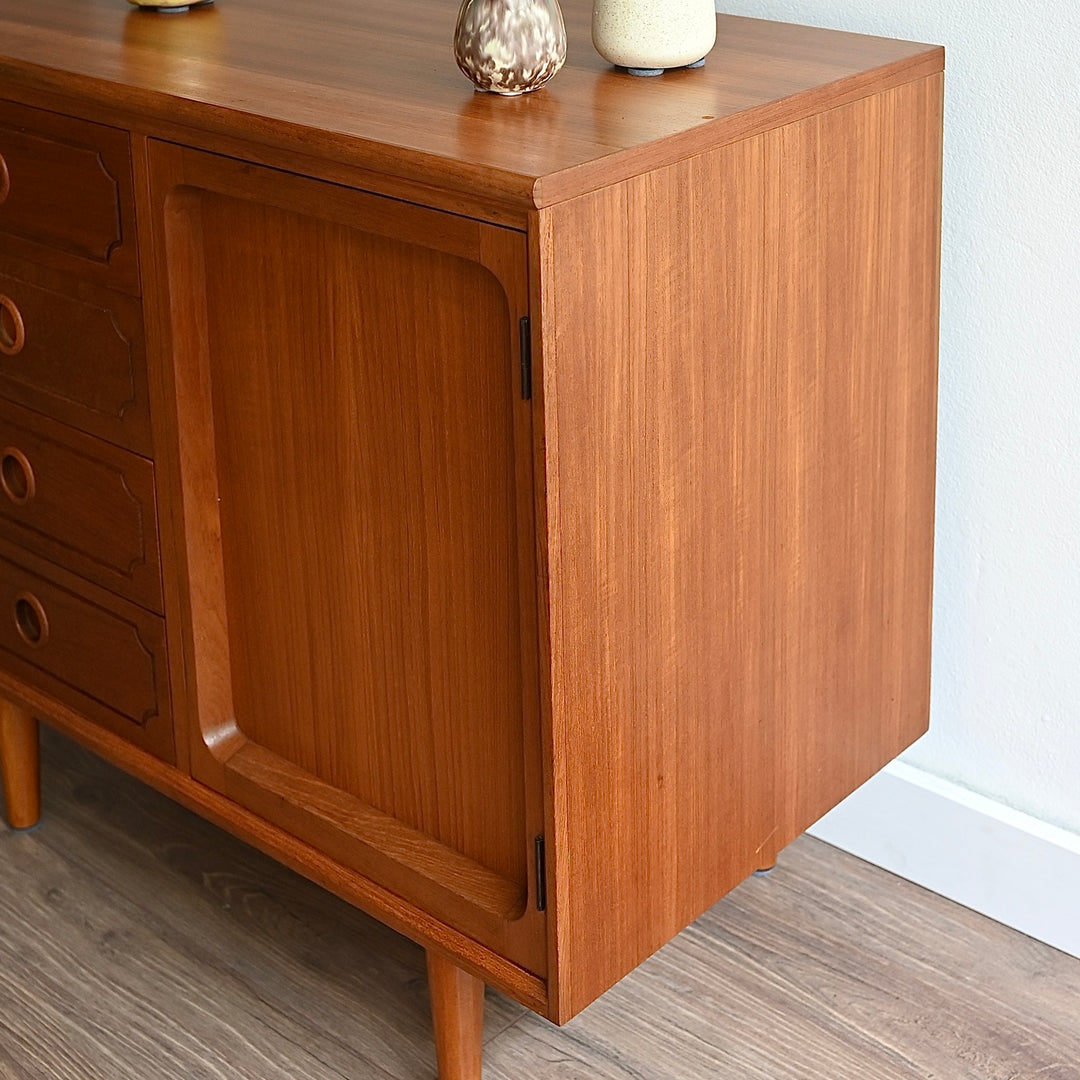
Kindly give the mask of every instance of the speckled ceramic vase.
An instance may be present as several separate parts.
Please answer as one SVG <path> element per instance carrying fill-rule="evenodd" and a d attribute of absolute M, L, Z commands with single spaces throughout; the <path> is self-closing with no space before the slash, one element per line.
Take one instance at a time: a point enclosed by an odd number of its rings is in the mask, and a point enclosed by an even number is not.
<path fill-rule="evenodd" d="M 539 88 L 554 76 L 563 65 L 566 55 L 566 38 L 563 18 L 557 0 L 463 0 L 458 16 L 454 45 L 455 57 L 459 67 L 478 89 L 506 96 L 516 96 Z"/>
<path fill-rule="evenodd" d="M 593 0 L 592 35 L 595 48 L 608 61 L 637 75 L 658 75 L 671 68 L 700 66 L 715 43 L 716 23 L 714 0 Z"/>

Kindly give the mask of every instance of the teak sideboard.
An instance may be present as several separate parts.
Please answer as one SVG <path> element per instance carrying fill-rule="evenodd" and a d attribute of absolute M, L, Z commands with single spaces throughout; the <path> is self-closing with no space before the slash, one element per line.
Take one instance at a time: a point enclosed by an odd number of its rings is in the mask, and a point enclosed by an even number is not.
<path fill-rule="evenodd" d="M 639 80 L 609 67 L 590 48 L 588 0 L 564 0 L 571 56 L 544 91 L 512 100 L 474 93 L 452 62 L 452 7 L 441 0 L 225 0 L 178 17 L 142 13 L 117 0 L 0 0 L 0 749 L 9 824 L 25 828 L 38 820 L 38 717 L 423 944 L 427 948 L 440 1077 L 478 1078 L 485 982 L 559 1023 L 595 999 L 925 731 L 928 712 L 934 475 L 943 51 L 935 47 L 723 16 L 706 67 Z"/>

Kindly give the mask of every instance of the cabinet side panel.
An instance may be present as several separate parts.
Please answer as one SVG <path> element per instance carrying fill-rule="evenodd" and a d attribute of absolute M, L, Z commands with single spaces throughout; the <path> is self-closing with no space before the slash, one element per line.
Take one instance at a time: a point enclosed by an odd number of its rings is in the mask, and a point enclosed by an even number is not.
<path fill-rule="evenodd" d="M 555 908 L 559 1019 L 571 1016 L 757 867 L 770 830 L 768 780 L 772 612 L 758 601 L 768 584 L 769 544 L 762 492 L 768 489 L 771 453 L 764 436 L 769 385 L 763 358 L 764 142 L 758 137 L 560 206 L 543 222 L 550 280 L 544 290 L 551 634 L 552 721 L 556 827 Z"/>
<path fill-rule="evenodd" d="M 940 77 L 892 90 L 553 208 L 541 214 L 550 605 L 556 1017 L 566 1020 L 661 945 L 924 731 L 927 720 L 935 414 L 940 156 Z"/>
<path fill-rule="evenodd" d="M 787 127 L 769 135 L 771 295 L 769 356 L 777 377 L 778 501 L 775 508 L 779 539 L 775 600 L 780 628 L 778 666 L 777 846 L 787 843 L 926 730 L 928 716 L 938 322 L 942 76 L 936 75 Z"/>

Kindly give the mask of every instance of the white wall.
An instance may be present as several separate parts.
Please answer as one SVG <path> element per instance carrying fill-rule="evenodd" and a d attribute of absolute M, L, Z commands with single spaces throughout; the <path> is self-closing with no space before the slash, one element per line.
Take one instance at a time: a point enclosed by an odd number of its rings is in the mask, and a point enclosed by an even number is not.
<path fill-rule="evenodd" d="M 717 0 L 722 11 L 946 45 L 946 109 L 938 489 L 931 733 L 904 756 L 913 766 L 1080 835 L 1080 4 L 1066 0 Z"/>

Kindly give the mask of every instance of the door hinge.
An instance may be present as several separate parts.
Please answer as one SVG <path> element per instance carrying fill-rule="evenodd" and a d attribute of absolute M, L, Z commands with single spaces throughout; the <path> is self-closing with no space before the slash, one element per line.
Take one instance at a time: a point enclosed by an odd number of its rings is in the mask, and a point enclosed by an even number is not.
<path fill-rule="evenodd" d="M 536 909 L 543 912 L 546 908 L 546 865 L 545 842 L 543 835 L 535 837 L 535 865 L 536 887 Z"/>
<path fill-rule="evenodd" d="M 521 377 L 521 395 L 524 400 L 530 400 L 532 395 L 532 367 L 531 344 L 530 321 L 528 316 L 521 316 L 519 323 L 519 342 Z"/>

